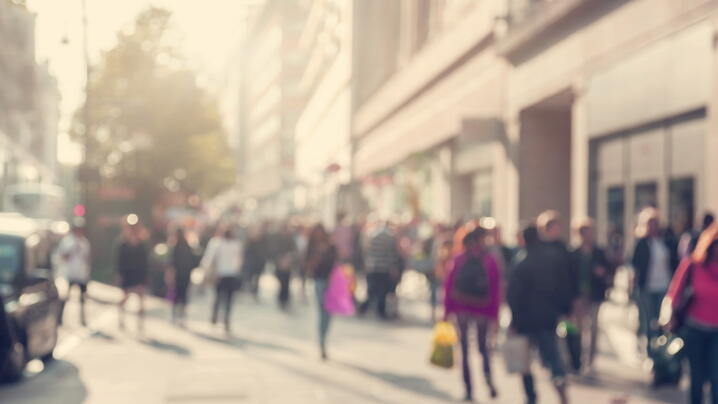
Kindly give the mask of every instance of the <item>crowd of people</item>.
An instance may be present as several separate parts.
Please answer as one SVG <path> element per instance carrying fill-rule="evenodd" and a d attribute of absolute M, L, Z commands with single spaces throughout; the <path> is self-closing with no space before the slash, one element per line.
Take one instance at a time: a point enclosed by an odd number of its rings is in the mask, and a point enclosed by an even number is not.
<path fill-rule="evenodd" d="M 609 295 L 617 268 L 628 263 L 633 270 L 632 295 L 640 311 L 639 333 L 646 337 L 646 357 L 655 359 L 655 339 L 667 332 L 658 325 L 662 302 L 667 295 L 677 312 L 690 292 L 684 324 L 673 332 L 684 336 L 691 372 L 691 403 L 702 403 L 703 384 L 711 382 L 713 402 L 718 403 L 718 229 L 709 214 L 700 229 L 687 231 L 679 237 L 661 227 L 659 211 L 648 207 L 639 214 L 635 247 L 627 259 L 598 245 L 594 221 L 587 217 L 573 224 L 576 242 L 572 249 L 563 239 L 569 232 L 557 211 L 546 211 L 519 231 L 515 248 L 505 245 L 498 224 L 490 218 L 463 221 L 452 226 L 414 219 L 402 224 L 389 220 L 352 220 L 340 213 L 333 230 L 328 230 L 321 224 L 292 220 L 241 227 L 231 223 L 219 223 L 211 237 L 199 237 L 181 226 L 173 230 L 167 242 L 171 250 L 165 266 L 168 297 L 172 302 L 172 321 L 184 327 L 193 270 L 201 269 L 205 283 L 213 286 L 215 294 L 209 318 L 213 324 L 221 320 L 227 333 L 231 332 L 231 311 L 236 291 L 244 291 L 259 300 L 262 274 L 271 270 L 278 283 L 276 300 L 282 311 L 292 308 L 292 278 L 298 280 L 300 300 L 307 299 L 306 282 L 312 279 L 318 307 L 317 333 L 320 356 L 328 359 L 327 340 L 332 315 L 323 304 L 332 272 L 338 266 L 350 269 L 355 281 L 364 279 L 366 286 L 365 296 L 354 295 L 359 317 L 374 311 L 380 319 L 389 320 L 399 317 L 397 289 L 406 270 L 416 270 L 426 278 L 432 321 L 442 319 L 454 323 L 459 337 L 466 399 L 470 401 L 474 395 L 469 359 L 472 335 L 476 334 L 487 391 L 491 397 L 499 396 L 492 374 L 491 355 L 500 331 L 526 337 L 550 373 L 560 403 L 568 403 L 567 374 L 592 371 L 596 355 L 600 308 Z M 131 294 L 139 296 L 139 330 L 143 324 L 145 287 L 150 266 L 147 233 L 135 215 L 129 215 L 116 250 L 117 282 L 125 294 L 119 303 L 120 327 L 124 327 L 124 304 Z M 68 272 L 72 284 L 80 286 L 82 302 L 89 277 L 89 244 L 79 223 L 59 246 L 63 259 L 75 270 Z M 521 375 L 528 404 L 537 401 L 534 379 L 529 369 Z M 500 330 L 501 307 L 510 307 L 511 323 L 507 330 Z M 565 359 L 563 343 L 569 344 L 570 361 Z M 555 330 L 562 327 L 567 331 L 562 339 Z"/>

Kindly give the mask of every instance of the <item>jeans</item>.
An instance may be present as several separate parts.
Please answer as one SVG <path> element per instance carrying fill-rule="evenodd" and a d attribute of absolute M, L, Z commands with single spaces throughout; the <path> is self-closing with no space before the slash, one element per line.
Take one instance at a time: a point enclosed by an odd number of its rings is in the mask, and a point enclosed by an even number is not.
<path fill-rule="evenodd" d="M 544 366 L 550 370 L 554 385 L 558 388 L 562 387 L 565 382 L 566 373 L 564 367 L 559 351 L 557 337 L 554 330 L 543 330 L 532 332 L 527 335 L 532 345 L 538 350 Z M 533 376 L 529 373 L 523 375 L 523 381 L 525 392 L 529 402 L 532 403 L 536 401 L 536 395 Z"/>
<path fill-rule="evenodd" d="M 585 297 L 581 297 L 577 301 L 574 307 L 574 320 L 578 327 L 582 343 L 582 351 L 586 357 L 588 365 L 591 366 L 594 360 L 597 350 L 598 324 L 598 318 L 601 302 L 592 301 Z"/>
<path fill-rule="evenodd" d="M 690 367 L 690 404 L 703 404 L 704 388 L 706 382 L 710 384 L 711 392 L 711 404 L 718 404 L 718 329 L 710 331 L 686 325 L 685 343 L 686 351 Z"/>
<path fill-rule="evenodd" d="M 639 293 L 639 308 L 640 326 L 648 339 L 647 350 L 647 354 L 649 358 L 653 358 L 653 351 L 651 347 L 651 341 L 661 335 L 658 323 L 658 319 L 660 311 L 660 307 L 666 292 L 654 292 L 642 290 Z"/>
<path fill-rule="evenodd" d="M 372 303 L 376 302 L 378 315 L 382 318 L 387 318 L 386 307 L 387 295 L 389 294 L 391 285 L 391 277 L 389 273 L 381 272 L 371 272 L 367 274 L 368 293 L 367 300 L 363 303 L 360 311 L 363 313 L 370 307 Z"/>
<path fill-rule="evenodd" d="M 326 339 L 331 321 L 331 314 L 325 309 L 324 298 L 325 294 L 328 288 L 329 282 L 327 279 L 315 279 L 314 284 L 319 316 L 319 341 L 320 347 L 323 352 L 326 348 Z"/>
<path fill-rule="evenodd" d="M 235 277 L 220 277 L 216 285 L 216 291 L 212 314 L 212 323 L 214 324 L 217 322 L 220 308 L 220 306 L 224 306 L 224 318 L 225 328 L 229 330 L 230 324 L 230 319 L 233 297 L 236 287 L 236 281 Z"/>
<path fill-rule="evenodd" d="M 457 326 L 459 333 L 462 356 L 462 360 L 463 378 L 467 397 L 471 397 L 473 392 L 472 387 L 471 373 L 469 363 L 470 352 L 469 349 L 469 338 L 471 325 L 475 324 L 477 335 L 479 351 L 482 357 L 483 363 L 483 371 L 486 382 L 490 389 L 493 389 L 493 384 L 491 368 L 490 353 L 488 347 L 487 340 L 490 324 L 489 319 L 466 313 L 459 313 L 457 316 Z"/>

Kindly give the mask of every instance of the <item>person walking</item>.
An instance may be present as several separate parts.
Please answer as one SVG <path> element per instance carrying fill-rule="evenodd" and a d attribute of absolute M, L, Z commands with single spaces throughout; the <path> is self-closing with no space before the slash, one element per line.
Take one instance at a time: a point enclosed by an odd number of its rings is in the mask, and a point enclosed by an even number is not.
<path fill-rule="evenodd" d="M 380 223 L 375 233 L 370 237 L 367 250 L 366 264 L 367 270 L 367 297 L 360 307 L 360 313 L 364 315 L 372 304 L 376 304 L 378 314 L 380 318 L 387 319 L 387 296 L 391 291 L 394 280 L 399 277 L 401 258 L 397 239 L 390 229 L 388 221 Z"/>
<path fill-rule="evenodd" d="M 612 285 L 615 269 L 608 259 L 604 249 L 600 248 L 595 241 L 595 229 L 593 219 L 585 218 L 577 223 L 576 231 L 580 239 L 580 245 L 571 252 L 572 267 L 574 271 L 575 287 L 579 294 L 574 305 L 574 319 L 577 325 L 582 342 L 582 351 L 585 355 L 587 368 L 592 369 L 597 349 L 598 323 L 598 317 L 601 304 L 605 301 L 607 292 Z"/>
<path fill-rule="evenodd" d="M 469 360 L 470 332 L 476 331 L 478 339 L 478 346 L 483 362 L 483 369 L 485 381 L 491 397 L 495 398 L 498 394 L 493 381 L 491 363 L 490 351 L 488 347 L 488 336 L 491 324 L 497 322 L 501 295 L 501 277 L 499 267 L 494 257 L 486 251 L 485 240 L 488 232 L 480 226 L 463 236 L 464 252 L 456 257 L 446 279 L 444 298 L 445 321 L 453 317 L 459 336 L 462 354 L 462 366 L 466 401 L 473 401 L 473 390 Z"/>
<path fill-rule="evenodd" d="M 693 293 L 685 308 L 683 329 L 679 332 L 684 335 L 686 351 L 690 368 L 690 387 L 689 404 L 704 404 L 705 384 L 710 384 L 711 404 L 718 404 L 718 225 L 714 224 L 703 231 L 691 256 L 682 261 L 673 278 L 667 296 L 671 299 L 673 310 L 681 310 L 680 305 L 685 304 L 682 298 L 688 288 L 692 289 Z"/>
<path fill-rule="evenodd" d="M 275 275 L 279 283 L 279 289 L 277 297 L 280 308 L 285 311 L 288 308 L 290 300 L 290 286 L 292 273 L 297 261 L 297 248 L 294 236 L 288 224 L 284 223 L 280 227 L 273 240 L 273 244 L 271 247 L 273 251 L 273 262 L 275 269 Z"/>
<path fill-rule="evenodd" d="M 80 319 L 81 325 L 86 326 L 86 311 L 85 307 L 87 288 L 91 273 L 91 251 L 89 241 L 85 235 L 85 226 L 84 219 L 80 218 L 76 218 L 73 222 L 71 232 L 64 236 L 61 240 L 57 248 L 57 253 L 59 256 L 62 264 L 64 275 L 68 283 L 69 287 L 67 299 L 69 299 L 72 290 L 75 286 L 79 289 L 80 295 L 79 299 L 80 303 Z"/>
<path fill-rule="evenodd" d="M 338 255 L 337 250 L 331 241 L 329 235 L 321 224 L 316 224 L 312 229 L 309 236 L 305 260 L 305 266 L 308 274 L 314 281 L 314 286 L 319 315 L 318 330 L 320 354 L 323 360 L 328 360 L 326 341 L 331 319 L 331 317 L 325 306 L 325 295 L 329 285 L 329 279 L 332 271 L 338 260 Z"/>
<path fill-rule="evenodd" d="M 172 321 L 183 328 L 186 315 L 186 307 L 189 302 L 188 290 L 191 280 L 191 275 L 192 271 L 198 264 L 198 260 L 197 247 L 193 240 L 188 239 L 186 229 L 179 228 L 175 232 L 174 238 L 171 242 L 172 250 L 170 258 L 169 274 L 174 290 L 174 297 L 172 311 Z"/>
<path fill-rule="evenodd" d="M 572 301 L 572 297 L 567 289 L 565 269 L 556 264 L 555 253 L 545 248 L 544 242 L 539 239 L 539 232 L 534 226 L 528 226 L 523 233 L 525 256 L 516 266 L 511 276 L 507 290 L 507 301 L 512 313 L 512 322 L 509 332 L 527 337 L 532 347 L 538 350 L 543 363 L 551 372 L 553 386 L 556 390 L 561 404 L 568 404 L 566 373 L 561 357 L 555 330 L 560 318 L 565 315 Z M 528 404 L 535 404 L 538 400 L 533 376 L 529 370 L 521 376 Z M 544 217 L 542 222 L 545 232 L 547 223 Z M 555 221 L 551 226 L 558 225 Z"/>
<path fill-rule="evenodd" d="M 118 304 L 119 310 L 119 329 L 125 329 L 125 305 L 130 295 L 135 294 L 139 299 L 138 322 L 138 329 L 141 334 L 144 330 L 145 303 L 144 299 L 149 270 L 149 252 L 146 243 L 146 234 L 136 214 L 130 214 L 126 219 L 126 224 L 123 229 L 121 241 L 117 249 L 117 273 L 123 296 Z"/>
<path fill-rule="evenodd" d="M 221 225 L 216 235 L 210 240 L 199 266 L 204 269 L 207 274 L 207 279 L 215 284 L 215 298 L 212 308 L 211 321 L 213 325 L 217 324 L 220 310 L 223 307 L 224 315 L 223 320 L 225 331 L 229 336 L 231 332 L 231 312 L 234 294 L 237 289 L 242 265 L 243 245 L 230 228 Z"/>
<path fill-rule="evenodd" d="M 645 208 L 639 214 L 636 235 L 638 240 L 635 246 L 631 262 L 634 270 L 634 286 L 639 305 L 640 333 L 645 334 L 647 338 L 647 353 L 650 358 L 653 354 L 651 341 L 660 334 L 657 322 L 661 304 L 678 263 L 677 247 L 670 234 L 661 230 L 660 225 L 659 212 L 654 208 Z"/>
<path fill-rule="evenodd" d="M 265 234 L 261 227 L 252 227 L 249 232 L 249 236 L 245 246 L 244 265 L 244 275 L 247 287 L 253 296 L 256 302 L 259 300 L 259 282 L 266 265 L 267 259 L 267 246 Z"/>

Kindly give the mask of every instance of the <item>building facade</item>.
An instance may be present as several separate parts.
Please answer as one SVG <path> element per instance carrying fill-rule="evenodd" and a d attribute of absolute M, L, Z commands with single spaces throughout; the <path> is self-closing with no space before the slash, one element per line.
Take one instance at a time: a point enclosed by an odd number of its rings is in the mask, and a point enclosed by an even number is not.
<path fill-rule="evenodd" d="M 59 115 L 58 109 L 59 95 L 55 79 L 48 73 L 47 66 L 38 64 L 35 58 L 35 16 L 20 2 L 1 0 L 0 5 L 0 38 L 4 39 L 0 52 L 0 191 L 8 184 L 23 182 L 41 182 L 52 183 L 56 181 L 57 169 L 57 135 Z"/>
<path fill-rule="evenodd" d="M 257 209 L 260 216 L 287 216 L 293 209 L 296 180 L 294 173 L 294 141 L 296 125 L 303 101 L 299 89 L 299 84 L 304 63 L 298 43 L 306 13 L 303 2 L 272 0 L 266 2 L 247 34 L 243 54 L 242 71 L 240 123 L 241 139 L 239 145 L 243 151 L 240 159 L 242 180 L 241 187 L 244 197 L 253 202 L 247 205 L 252 210 Z"/>
<path fill-rule="evenodd" d="M 399 2 L 399 10 L 382 9 L 381 2 L 362 2 L 369 9 L 359 26 L 377 30 L 371 13 L 384 15 L 384 34 L 396 32 L 397 40 L 385 42 L 370 32 L 357 38 L 368 51 L 357 62 L 367 71 L 378 64 L 373 85 L 364 84 L 353 121 L 353 135 L 357 144 L 353 176 L 369 184 L 367 194 L 374 209 L 391 215 L 408 209 L 440 221 L 480 215 L 495 216 L 511 234 L 541 211 L 552 207 L 569 219 L 589 215 L 598 219 L 600 239 L 630 244 L 637 210 L 649 205 L 658 207 L 673 230 L 680 231 L 707 210 L 718 211 L 718 172 L 713 154 L 718 151 L 718 90 L 715 39 L 718 28 L 718 2 L 707 0 L 552 0 L 419 1 Z M 383 51 L 396 57 L 377 63 Z"/>

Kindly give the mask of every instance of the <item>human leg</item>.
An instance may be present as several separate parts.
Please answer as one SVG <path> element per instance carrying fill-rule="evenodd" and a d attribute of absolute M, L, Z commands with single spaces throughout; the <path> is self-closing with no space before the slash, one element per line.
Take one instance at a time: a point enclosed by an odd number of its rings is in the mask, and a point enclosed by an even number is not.
<path fill-rule="evenodd" d="M 465 396 L 467 400 L 471 400 L 473 397 L 472 384 L 469 358 L 470 354 L 469 349 L 469 331 L 471 320 L 471 316 L 461 313 L 456 316 L 456 327 L 458 331 L 460 342 L 462 362 L 462 372 L 465 389 Z"/>
<path fill-rule="evenodd" d="M 479 317 L 476 322 L 477 326 L 478 347 L 482 358 L 484 378 L 492 398 L 496 398 L 498 394 L 493 382 L 491 362 L 491 352 L 488 346 L 488 337 L 491 326 L 491 321 L 485 317 Z"/>

